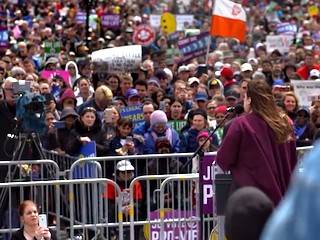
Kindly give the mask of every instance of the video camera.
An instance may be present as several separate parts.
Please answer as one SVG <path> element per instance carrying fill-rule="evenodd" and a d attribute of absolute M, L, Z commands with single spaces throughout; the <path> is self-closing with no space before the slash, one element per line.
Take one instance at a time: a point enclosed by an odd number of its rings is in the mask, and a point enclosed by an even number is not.
<path fill-rule="evenodd" d="M 37 93 L 32 92 L 31 82 L 29 81 L 20 80 L 12 83 L 14 97 L 16 102 L 16 117 L 18 121 L 20 127 L 19 131 L 26 132 L 30 132 L 43 133 L 45 129 L 45 97 Z"/>

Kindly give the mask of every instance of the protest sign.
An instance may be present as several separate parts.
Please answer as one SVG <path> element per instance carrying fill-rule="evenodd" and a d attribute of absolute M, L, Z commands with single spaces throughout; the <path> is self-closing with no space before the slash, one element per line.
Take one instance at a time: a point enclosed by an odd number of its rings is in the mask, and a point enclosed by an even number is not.
<path fill-rule="evenodd" d="M 96 164 L 89 162 L 83 161 L 83 163 L 74 168 L 73 177 L 75 179 L 90 178 L 97 177 L 96 175 L 97 170 L 96 168 Z M 96 143 L 95 141 L 91 141 L 91 142 L 86 143 L 81 146 L 80 151 L 79 158 L 83 158 L 96 157 Z"/>
<path fill-rule="evenodd" d="M 312 101 L 320 99 L 320 81 L 316 81 L 312 80 L 311 81 L 301 80 L 291 80 L 291 84 L 292 84 L 294 88 L 294 92 L 295 92 L 299 100 L 299 105 L 304 107 L 308 107 L 311 106 Z"/>
<path fill-rule="evenodd" d="M 280 23 L 278 24 L 277 25 L 277 34 L 280 35 L 284 34 L 285 35 L 293 35 L 297 33 L 297 26 L 296 24 L 284 23 Z"/>
<path fill-rule="evenodd" d="M 71 84 L 70 77 L 70 75 L 68 71 L 62 70 L 46 70 L 42 71 L 40 75 L 43 79 L 44 78 L 48 79 L 50 82 L 52 78 L 57 75 L 63 78 L 64 81 L 69 85 Z"/>
<path fill-rule="evenodd" d="M 109 29 L 113 29 L 115 30 L 120 28 L 120 15 L 116 14 L 106 14 L 102 16 L 102 26 Z"/>
<path fill-rule="evenodd" d="M 93 64 L 94 70 L 96 72 L 118 73 L 129 72 L 137 72 L 140 67 L 141 62 L 142 58 L 142 49 L 141 45 L 131 45 L 129 46 L 125 46 L 106 49 L 99 50 L 93 52 L 91 56 Z"/>
<path fill-rule="evenodd" d="M 78 13 L 77 11 L 76 18 L 76 23 L 79 24 L 85 24 L 86 20 L 86 13 L 81 11 L 79 11 Z"/>
<path fill-rule="evenodd" d="M 308 8 L 308 12 L 311 17 L 316 16 L 319 14 L 319 8 L 315 5 L 310 6 Z"/>
<path fill-rule="evenodd" d="M 209 155 L 205 155 L 201 161 L 200 160 L 199 176 L 200 180 L 199 178 L 200 183 L 199 184 L 203 189 L 203 201 L 199 201 L 201 202 L 199 203 L 203 205 L 203 214 L 213 214 L 215 210 L 214 207 L 214 183 L 213 185 L 214 179 L 214 170 L 212 166 L 212 164 L 215 160 L 215 156 Z"/>
<path fill-rule="evenodd" d="M 133 42 L 140 45 L 144 46 L 148 46 L 152 44 L 154 42 L 156 35 L 155 31 L 148 25 L 143 24 L 136 27 L 135 27 L 133 35 Z"/>
<path fill-rule="evenodd" d="M 180 222 L 168 222 L 164 224 L 164 231 L 163 240 L 186 240 L 190 239 L 195 240 L 199 239 L 199 228 L 198 223 L 195 219 L 196 219 L 196 215 L 195 211 L 165 209 L 164 214 L 164 219 L 169 221 L 175 219 L 181 218 L 193 220 L 192 219 L 196 221 Z M 160 239 L 160 228 L 161 228 L 159 223 L 144 224 L 144 231 L 145 239 L 152 240 L 156 240 Z M 157 211 L 150 212 L 150 217 L 149 221 L 159 220 L 159 216 L 160 214 L 159 210 L 155 210 Z"/>
<path fill-rule="evenodd" d="M 193 15 L 175 15 L 176 25 L 176 31 L 182 31 L 185 29 L 189 28 L 193 25 L 194 17 Z M 150 23 L 151 27 L 156 28 L 160 28 L 161 26 L 161 15 L 150 14 Z"/>
<path fill-rule="evenodd" d="M 45 41 L 44 44 L 44 50 L 46 54 L 51 55 L 58 55 L 60 53 L 61 49 L 61 45 L 60 41 Z"/>
<path fill-rule="evenodd" d="M 9 47 L 9 34 L 7 30 L 0 30 L 0 48 L 5 48 Z"/>
<path fill-rule="evenodd" d="M 270 53 L 277 49 L 278 50 L 283 54 L 283 53 L 287 53 L 289 50 L 289 48 L 293 41 L 294 37 L 295 36 L 287 35 L 276 35 L 274 36 L 267 36 L 266 38 L 266 42 L 267 52 Z"/>
<path fill-rule="evenodd" d="M 186 38 L 183 39 L 178 41 L 178 47 L 180 51 L 182 56 L 183 56 L 181 61 L 184 62 L 197 57 L 202 56 L 206 54 L 207 48 L 208 45 L 210 40 L 210 36 L 208 32 L 205 32 L 198 35 Z"/>
<path fill-rule="evenodd" d="M 135 124 L 140 122 L 144 120 L 143 112 L 142 107 L 141 105 L 137 106 L 129 106 L 121 109 L 120 112 L 121 118 L 124 118 L 132 120 L 133 123 Z"/>
<path fill-rule="evenodd" d="M 180 133 L 181 129 L 186 125 L 186 120 L 173 120 L 168 122 L 171 127 L 179 133 Z"/>

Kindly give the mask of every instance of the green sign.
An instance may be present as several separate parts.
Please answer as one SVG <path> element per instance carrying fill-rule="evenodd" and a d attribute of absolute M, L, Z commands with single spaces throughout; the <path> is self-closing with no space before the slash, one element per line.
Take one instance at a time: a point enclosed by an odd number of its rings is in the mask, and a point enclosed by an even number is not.
<path fill-rule="evenodd" d="M 52 42 L 54 41 L 45 41 L 45 45 L 44 49 L 46 54 L 51 55 L 58 55 L 60 53 L 61 49 L 61 43 L 58 41 Z"/>
<path fill-rule="evenodd" d="M 179 134 L 181 130 L 186 124 L 186 121 L 184 120 L 172 120 L 174 121 L 170 121 L 168 122 L 174 130 L 176 130 Z"/>

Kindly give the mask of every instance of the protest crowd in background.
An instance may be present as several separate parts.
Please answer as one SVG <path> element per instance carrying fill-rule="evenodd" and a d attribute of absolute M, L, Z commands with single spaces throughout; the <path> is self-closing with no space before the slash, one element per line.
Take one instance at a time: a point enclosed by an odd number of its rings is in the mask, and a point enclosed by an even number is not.
<path fill-rule="evenodd" d="M 0 95 L 0 143 L 8 142 L 7 150 L 0 146 L 0 160 L 11 160 L 13 148 L 7 140 L 8 134 L 13 133 L 17 125 L 15 118 L 16 107 L 14 93 L 17 80 L 31 81 L 30 91 L 44 96 L 45 109 L 43 120 L 45 126 L 40 136 L 43 149 L 55 151 L 62 156 L 79 156 L 81 147 L 89 142 L 95 142 L 97 156 L 119 156 L 164 153 L 179 153 L 194 152 L 209 134 L 226 117 L 228 108 L 242 106 L 248 82 L 255 80 L 266 81 L 270 87 L 279 110 L 289 115 L 294 131 L 297 147 L 310 146 L 320 137 L 320 5 L 318 1 L 269 1 L 239 0 L 246 12 L 245 39 L 217 37 L 212 29 L 212 1 L 177 0 L 173 1 L 130 0 L 124 1 L 85 1 L 3 0 L 0 9 L 0 80 L 2 87 Z M 205 152 L 216 151 L 223 140 L 224 133 L 221 125 L 205 148 Z M 95 65 L 93 60 L 101 49 L 106 49 L 105 63 Z M 86 3 L 91 2 L 89 26 L 86 30 Z M 36 159 L 36 152 L 28 151 L 28 159 Z M 198 172 L 198 161 L 193 161 L 192 171 Z M 3 172 L 0 181 L 4 181 Z"/>

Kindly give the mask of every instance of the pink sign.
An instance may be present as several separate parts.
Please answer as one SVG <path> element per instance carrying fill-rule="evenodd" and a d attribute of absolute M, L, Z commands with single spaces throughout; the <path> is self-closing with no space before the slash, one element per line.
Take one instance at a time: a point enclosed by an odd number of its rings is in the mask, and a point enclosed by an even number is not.
<path fill-rule="evenodd" d="M 70 86 L 71 86 L 70 77 L 70 75 L 68 71 L 62 70 L 45 70 L 41 72 L 41 77 L 44 78 L 48 79 L 50 82 L 54 76 L 58 75 L 58 76 L 62 77 L 65 82 L 66 83 Z"/>

